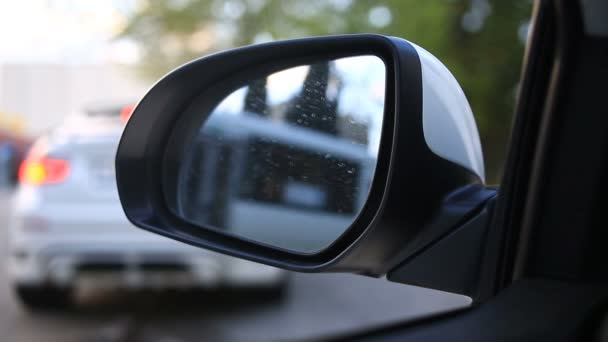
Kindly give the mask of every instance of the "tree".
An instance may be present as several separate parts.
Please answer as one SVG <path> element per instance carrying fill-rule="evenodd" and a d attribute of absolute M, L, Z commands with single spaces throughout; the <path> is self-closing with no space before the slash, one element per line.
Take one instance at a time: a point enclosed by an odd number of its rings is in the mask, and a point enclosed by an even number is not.
<path fill-rule="evenodd" d="M 155 79 L 180 64 L 218 50 L 269 40 L 331 34 L 372 32 L 403 37 L 424 47 L 444 62 L 460 82 L 471 104 L 479 127 L 486 160 L 488 182 L 499 182 L 505 152 L 524 47 L 521 37 L 531 12 L 531 0 L 502 1 L 498 0 L 303 0 L 170 0 L 145 2 L 130 18 L 120 37 L 134 40 L 141 47 L 142 55 L 139 71 L 143 77 Z"/>

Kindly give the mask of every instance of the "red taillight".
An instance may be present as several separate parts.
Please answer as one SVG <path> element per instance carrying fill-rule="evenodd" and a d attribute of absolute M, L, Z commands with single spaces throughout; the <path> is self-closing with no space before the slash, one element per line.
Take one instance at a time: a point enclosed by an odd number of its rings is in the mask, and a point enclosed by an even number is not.
<path fill-rule="evenodd" d="M 123 107 L 120 113 L 120 118 L 123 123 L 126 123 L 130 117 L 133 112 L 135 105 L 128 105 Z"/>
<path fill-rule="evenodd" d="M 18 176 L 20 183 L 32 185 L 54 184 L 63 182 L 67 177 L 70 170 L 69 162 L 65 160 L 49 158 L 43 157 L 44 158 L 29 159 L 25 159 L 20 166 Z"/>

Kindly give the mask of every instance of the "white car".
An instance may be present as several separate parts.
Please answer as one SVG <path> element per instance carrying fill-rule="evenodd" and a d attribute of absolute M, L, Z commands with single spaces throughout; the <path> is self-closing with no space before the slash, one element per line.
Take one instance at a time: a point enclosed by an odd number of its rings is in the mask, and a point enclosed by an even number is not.
<path fill-rule="evenodd" d="M 206 251 L 147 232 L 132 225 L 126 219 L 120 204 L 115 183 L 114 158 L 124 123 L 121 119 L 121 106 L 111 106 L 87 111 L 70 118 L 62 125 L 36 141 L 19 169 L 19 185 L 14 196 L 12 215 L 9 225 L 9 277 L 20 300 L 25 306 L 35 308 L 58 307 L 69 305 L 73 296 L 73 291 L 81 279 L 91 279 L 97 283 L 137 288 L 162 287 L 196 287 L 241 286 L 270 290 L 274 294 L 281 294 L 286 285 L 287 273 L 279 269 Z"/>

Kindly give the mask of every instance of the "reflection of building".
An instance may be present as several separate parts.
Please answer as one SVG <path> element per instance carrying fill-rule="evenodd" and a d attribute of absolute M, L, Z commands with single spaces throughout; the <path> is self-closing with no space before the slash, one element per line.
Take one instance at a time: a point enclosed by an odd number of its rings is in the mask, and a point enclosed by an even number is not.
<path fill-rule="evenodd" d="M 357 201 L 361 188 L 359 182 L 362 161 L 351 157 L 333 154 L 328 156 L 326 150 L 319 150 L 302 145 L 296 146 L 288 140 L 280 142 L 270 140 L 263 136 L 253 136 L 242 142 L 247 145 L 246 149 L 253 151 L 247 155 L 243 174 L 247 177 L 240 188 L 239 197 L 243 199 L 283 206 L 289 206 L 309 210 L 315 210 L 350 215 L 355 215 L 358 208 Z"/>
<path fill-rule="evenodd" d="M 255 115 L 247 114 L 236 116 L 218 114 L 211 117 L 198 136 L 189 155 L 194 157 L 183 166 L 182 177 L 186 180 L 185 187 L 190 190 L 182 193 L 180 202 L 183 215 L 194 221 L 202 222 L 223 228 L 229 228 L 231 208 L 236 203 L 252 203 L 262 204 L 279 211 L 289 208 L 302 212 L 310 212 L 313 218 L 315 212 L 352 218 L 356 214 L 366 198 L 376 160 L 370 156 L 366 147 L 338 137 L 289 124 L 272 123 Z"/>

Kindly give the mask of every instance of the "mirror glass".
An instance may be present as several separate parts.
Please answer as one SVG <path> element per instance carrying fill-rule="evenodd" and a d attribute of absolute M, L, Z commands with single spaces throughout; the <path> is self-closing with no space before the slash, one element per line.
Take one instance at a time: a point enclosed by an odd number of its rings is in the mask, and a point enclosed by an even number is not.
<path fill-rule="evenodd" d="M 385 92 L 385 64 L 377 56 L 358 56 L 331 60 L 291 68 L 249 81 L 242 87 L 220 99 L 210 113 L 201 109 L 197 114 L 206 118 L 185 146 L 184 160 L 180 161 L 176 194 L 171 205 L 178 216 L 196 225 L 213 228 L 253 241 L 299 253 L 315 253 L 327 247 L 350 227 L 366 202 L 375 171 L 384 110 Z"/>

